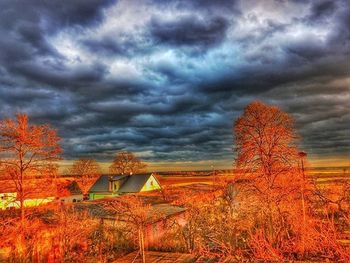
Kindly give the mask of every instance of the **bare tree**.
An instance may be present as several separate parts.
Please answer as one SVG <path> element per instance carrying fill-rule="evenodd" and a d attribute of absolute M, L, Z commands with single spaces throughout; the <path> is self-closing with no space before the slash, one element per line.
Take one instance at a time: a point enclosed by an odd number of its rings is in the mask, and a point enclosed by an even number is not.
<path fill-rule="evenodd" d="M 147 164 L 143 162 L 134 155 L 133 153 L 125 151 L 123 151 L 118 153 L 113 161 L 112 165 L 110 166 L 110 170 L 112 173 L 123 174 L 123 175 L 134 174 L 139 173 L 144 170 L 147 166 Z"/>
<path fill-rule="evenodd" d="M 27 192 L 26 183 L 28 183 L 28 178 L 40 175 L 54 174 L 57 168 L 54 162 L 60 159 L 61 148 L 59 144 L 59 138 L 56 133 L 56 131 L 47 125 L 29 125 L 27 114 L 17 114 L 16 120 L 9 119 L 1 120 L 0 123 L 0 152 L 2 159 L 0 160 L 0 164 L 5 173 L 10 177 L 14 184 L 20 203 L 21 215 L 21 219 L 23 222 L 25 215 L 24 206 L 24 202 Z"/>
<path fill-rule="evenodd" d="M 89 192 L 88 191 L 97 178 L 101 175 L 101 169 L 98 163 L 93 159 L 80 159 L 75 161 L 69 171 L 70 174 L 77 178 L 79 184 L 82 190 L 84 195 L 85 195 Z"/>
<path fill-rule="evenodd" d="M 113 201 L 106 204 L 107 209 L 112 211 L 117 214 L 116 220 L 124 222 L 135 231 L 138 235 L 137 239 L 138 241 L 139 252 L 141 256 L 143 263 L 147 262 L 146 261 L 145 250 L 145 235 L 146 226 L 153 221 L 162 217 L 162 215 L 153 210 L 151 205 L 144 203 L 141 199 L 136 196 L 129 195 L 131 196 L 123 196 L 122 198 L 118 198 Z"/>
<path fill-rule="evenodd" d="M 301 198 L 300 193 L 302 177 L 298 169 L 298 150 L 296 144 L 297 137 L 294 128 L 294 122 L 292 117 L 275 106 L 270 106 L 258 101 L 249 104 L 245 109 L 241 117 L 237 119 L 234 125 L 235 145 L 235 149 L 237 156 L 236 165 L 240 174 L 238 179 L 240 179 L 240 193 L 249 196 L 255 197 L 257 206 L 259 206 L 260 220 L 259 224 L 263 228 L 258 230 L 266 234 L 267 239 L 266 243 L 271 245 L 271 251 L 275 251 L 276 259 L 278 258 L 278 250 L 275 250 L 273 246 L 283 241 L 282 236 L 290 237 L 290 233 L 282 230 L 283 228 L 287 229 L 287 224 L 285 212 L 292 203 L 295 207 L 299 207 L 302 212 L 301 203 L 296 201 Z"/>

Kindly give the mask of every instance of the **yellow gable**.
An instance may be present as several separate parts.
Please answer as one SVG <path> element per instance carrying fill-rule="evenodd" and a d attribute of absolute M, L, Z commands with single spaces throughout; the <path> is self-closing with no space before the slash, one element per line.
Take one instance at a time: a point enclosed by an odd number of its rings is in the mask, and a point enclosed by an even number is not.
<path fill-rule="evenodd" d="M 142 187 L 141 192 L 154 190 L 159 189 L 161 188 L 158 182 L 154 177 L 152 174 L 146 182 L 144 186 Z"/>

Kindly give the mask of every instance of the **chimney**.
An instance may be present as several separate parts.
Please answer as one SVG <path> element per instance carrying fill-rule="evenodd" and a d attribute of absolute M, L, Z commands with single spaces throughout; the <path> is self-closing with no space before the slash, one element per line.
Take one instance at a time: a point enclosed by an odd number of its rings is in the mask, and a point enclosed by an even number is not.
<path fill-rule="evenodd" d="M 113 176 L 109 176 L 108 181 L 108 191 L 111 191 L 109 192 L 113 191 Z"/>

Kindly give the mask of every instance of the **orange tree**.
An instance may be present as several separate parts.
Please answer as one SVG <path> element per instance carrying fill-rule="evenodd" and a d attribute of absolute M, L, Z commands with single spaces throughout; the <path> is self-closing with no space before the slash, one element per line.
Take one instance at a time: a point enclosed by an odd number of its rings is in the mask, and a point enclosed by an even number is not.
<path fill-rule="evenodd" d="M 254 101 L 245 108 L 243 114 L 234 122 L 235 147 L 237 171 L 239 171 L 237 189 L 240 195 L 250 199 L 250 203 L 253 207 L 250 212 L 255 213 L 255 228 L 251 230 L 251 246 L 256 256 L 266 259 L 280 259 L 284 254 L 296 249 L 294 245 L 300 241 L 300 235 L 296 236 L 296 229 L 292 229 L 294 222 L 302 217 L 301 187 L 303 179 L 298 169 L 298 149 L 296 145 L 297 136 L 294 127 L 294 121 L 292 117 L 277 107 L 268 105 L 258 101 Z"/>
<path fill-rule="evenodd" d="M 85 196 L 87 194 L 89 189 L 95 181 L 97 177 L 101 176 L 101 169 L 98 163 L 93 159 L 80 159 L 75 161 L 69 171 L 70 175 L 72 175 L 78 179 L 78 182 Z"/>
<path fill-rule="evenodd" d="M 56 169 L 55 161 L 60 159 L 61 148 L 59 144 L 60 138 L 57 136 L 56 131 L 47 125 L 32 125 L 28 123 L 28 118 L 26 114 L 17 114 L 16 120 L 10 119 L 0 120 L 0 166 L 4 173 L 12 180 L 15 187 L 20 204 L 21 216 L 22 223 L 25 217 L 24 202 L 28 189 L 27 185 L 30 177 L 35 177 L 49 174 L 51 175 L 55 173 Z"/>
<path fill-rule="evenodd" d="M 110 167 L 110 171 L 113 173 L 121 174 L 125 175 L 134 174 L 141 172 L 147 167 L 147 164 L 146 164 L 136 157 L 133 153 L 125 151 L 122 151 L 117 154 Z"/>
<path fill-rule="evenodd" d="M 139 252 L 142 262 L 145 263 L 146 261 L 145 248 L 145 240 L 147 243 L 146 229 L 147 225 L 148 225 L 163 218 L 163 215 L 152 208 L 151 204 L 146 203 L 140 198 L 135 195 L 124 195 L 126 196 L 119 197 L 109 202 L 106 202 L 105 205 L 106 209 L 116 215 L 116 221 L 120 223 L 120 222 L 124 222 L 127 230 L 133 233 L 137 232 L 138 234 L 137 238 L 138 242 Z"/>

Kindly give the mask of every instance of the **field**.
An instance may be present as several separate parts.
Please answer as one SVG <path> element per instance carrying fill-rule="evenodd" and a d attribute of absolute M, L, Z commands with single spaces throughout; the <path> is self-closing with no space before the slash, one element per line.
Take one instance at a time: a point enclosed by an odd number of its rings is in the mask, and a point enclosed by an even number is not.
<path fill-rule="evenodd" d="M 213 176 L 185 176 L 187 177 L 181 176 L 161 176 L 157 176 L 158 180 L 159 180 L 161 185 L 164 186 L 182 186 L 192 184 L 199 184 L 197 183 L 204 184 L 213 184 L 214 180 Z"/>
<path fill-rule="evenodd" d="M 180 172 L 170 172 L 157 174 L 158 179 L 163 186 L 182 186 L 192 184 L 206 184 L 210 185 L 220 181 L 233 179 L 234 175 L 234 171 L 225 171 L 203 172 L 204 171 L 196 172 L 195 171 L 186 173 Z M 312 180 L 318 185 L 324 185 L 341 182 L 350 182 L 350 167 L 321 167 L 319 168 L 313 168 L 309 169 L 306 173 L 308 177 Z"/>

